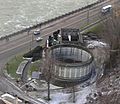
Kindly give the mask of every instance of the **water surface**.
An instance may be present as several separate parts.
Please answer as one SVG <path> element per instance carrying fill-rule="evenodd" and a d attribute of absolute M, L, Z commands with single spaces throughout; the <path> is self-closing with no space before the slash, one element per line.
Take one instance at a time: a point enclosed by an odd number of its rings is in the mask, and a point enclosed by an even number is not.
<path fill-rule="evenodd" d="M 22 29 L 31 25 L 47 20 L 63 14 L 79 8 L 97 1 L 98 0 L 0 0 L 0 37 L 14 32 Z"/>

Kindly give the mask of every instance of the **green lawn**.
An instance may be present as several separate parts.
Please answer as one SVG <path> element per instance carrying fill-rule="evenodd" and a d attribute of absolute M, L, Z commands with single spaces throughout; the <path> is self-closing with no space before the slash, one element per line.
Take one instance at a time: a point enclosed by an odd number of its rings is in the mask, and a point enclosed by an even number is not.
<path fill-rule="evenodd" d="M 88 30 L 88 32 L 92 32 L 98 34 L 102 32 L 103 30 L 104 29 L 102 24 L 100 24 L 96 25 L 96 26 L 91 28 L 91 29 Z"/>
<path fill-rule="evenodd" d="M 23 60 L 23 59 L 22 55 L 18 55 L 20 56 L 17 56 L 11 59 L 6 65 L 5 69 L 6 69 L 8 74 L 10 74 L 10 76 L 16 79 L 19 78 L 17 74 L 16 75 L 16 71 L 19 65 Z M 38 71 L 40 69 L 40 65 L 42 61 L 40 60 L 38 61 L 37 61 L 33 63 L 31 63 L 30 68 L 28 71 L 28 75 L 29 73 L 30 77 L 33 71 Z"/>
<path fill-rule="evenodd" d="M 17 73 L 16 75 L 16 71 L 19 65 L 23 60 L 22 55 L 18 55 L 20 56 L 16 56 L 9 61 L 6 65 L 6 68 L 4 69 L 6 69 L 8 74 L 10 74 L 10 76 L 14 78 L 18 78 Z"/>
<path fill-rule="evenodd" d="M 29 75 L 31 75 L 33 71 L 39 71 L 41 68 L 42 60 L 39 60 L 33 63 L 31 63 L 30 68 L 28 72 Z"/>

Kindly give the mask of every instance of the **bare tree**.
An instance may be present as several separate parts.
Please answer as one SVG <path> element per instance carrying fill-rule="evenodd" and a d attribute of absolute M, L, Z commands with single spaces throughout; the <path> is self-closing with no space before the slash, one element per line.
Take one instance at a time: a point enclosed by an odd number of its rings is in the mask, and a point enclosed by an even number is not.
<path fill-rule="evenodd" d="M 53 61 L 48 54 L 48 49 L 46 47 L 45 52 L 45 57 L 43 69 L 43 73 L 46 81 L 47 81 L 48 90 L 48 94 L 47 99 L 49 102 L 50 98 L 50 84 L 52 76 L 52 71 Z"/>
<path fill-rule="evenodd" d="M 109 54 L 109 59 L 106 61 L 105 66 L 106 69 L 112 69 L 114 66 L 115 68 L 118 63 L 117 62 L 119 58 L 117 57 L 120 57 L 120 21 L 119 23 L 120 19 L 119 17 L 117 17 L 114 13 L 110 18 L 105 21 L 103 27 L 104 25 L 104 29 L 102 35 L 105 40 L 109 45 L 109 49 L 107 49 L 107 51 Z M 110 70 L 105 70 L 108 71 L 112 71 Z"/>
<path fill-rule="evenodd" d="M 75 103 L 75 85 L 73 83 L 72 89 L 73 99 L 73 103 Z"/>

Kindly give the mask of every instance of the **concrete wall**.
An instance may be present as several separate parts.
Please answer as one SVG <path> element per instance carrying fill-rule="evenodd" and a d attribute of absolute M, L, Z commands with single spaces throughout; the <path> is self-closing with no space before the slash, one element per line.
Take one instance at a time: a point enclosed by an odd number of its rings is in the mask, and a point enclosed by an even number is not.
<path fill-rule="evenodd" d="M 60 58 L 64 58 L 68 59 L 66 58 L 71 59 L 77 61 L 85 62 L 91 58 L 91 57 L 90 53 L 89 53 L 84 50 L 78 48 L 70 47 L 61 47 L 54 49 L 52 52 L 52 57 L 57 59 Z"/>
<path fill-rule="evenodd" d="M 92 54 L 81 46 L 69 45 L 59 45 L 57 46 L 53 46 L 51 50 L 50 49 L 50 54 L 54 61 L 53 66 L 53 73 L 55 77 L 59 79 L 59 78 L 65 80 L 79 80 L 77 79 L 83 80 L 81 79 L 87 77 L 89 78 L 92 73 L 92 69 L 93 70 L 95 66 L 94 65 L 94 61 L 93 61 L 94 59 Z M 63 61 L 67 59 L 70 60 L 74 60 L 73 62 Z M 58 60 L 61 58 L 63 60 Z"/>

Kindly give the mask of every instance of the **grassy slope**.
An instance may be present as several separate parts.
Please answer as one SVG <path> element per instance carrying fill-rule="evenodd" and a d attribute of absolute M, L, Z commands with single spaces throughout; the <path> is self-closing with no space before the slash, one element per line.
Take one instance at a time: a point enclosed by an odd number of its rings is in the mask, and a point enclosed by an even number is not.
<path fill-rule="evenodd" d="M 9 73 L 11 77 L 18 78 L 17 73 L 16 75 L 16 71 L 19 65 L 23 60 L 22 56 L 20 55 L 18 56 L 17 56 L 11 59 L 6 65 L 6 69 L 8 73 L 8 75 Z"/>
<path fill-rule="evenodd" d="M 96 25 L 97 26 L 90 28 L 92 29 L 87 30 L 87 32 L 92 32 L 98 34 L 102 32 L 103 31 L 103 27 L 102 24 L 100 24 Z"/>
<path fill-rule="evenodd" d="M 9 75 L 10 73 L 10 76 L 16 79 L 18 78 L 18 74 L 17 76 L 16 71 L 19 65 L 23 60 L 22 55 L 18 55 L 20 56 L 17 56 L 12 59 L 6 64 L 6 68 L 5 68 L 7 71 Z M 40 69 L 40 65 L 41 61 L 36 61 L 38 62 L 35 62 L 30 65 L 30 69 L 29 69 L 28 73 L 31 77 L 32 72 L 34 71 L 38 71 Z"/>

